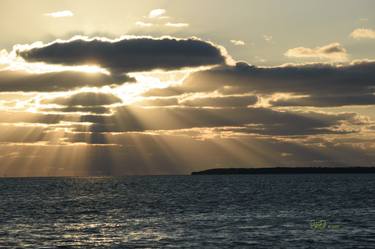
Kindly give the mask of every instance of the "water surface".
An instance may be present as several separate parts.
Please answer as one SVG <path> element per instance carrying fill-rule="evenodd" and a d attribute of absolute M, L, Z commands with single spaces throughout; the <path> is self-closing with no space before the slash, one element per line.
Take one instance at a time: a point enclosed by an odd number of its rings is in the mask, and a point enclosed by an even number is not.
<path fill-rule="evenodd" d="M 231 176 L 156 176 L 109 178 L 32 178 L 0 179 L 0 248 L 182 248 L 352 248 L 375 248 L 375 175 L 255 175 Z"/>

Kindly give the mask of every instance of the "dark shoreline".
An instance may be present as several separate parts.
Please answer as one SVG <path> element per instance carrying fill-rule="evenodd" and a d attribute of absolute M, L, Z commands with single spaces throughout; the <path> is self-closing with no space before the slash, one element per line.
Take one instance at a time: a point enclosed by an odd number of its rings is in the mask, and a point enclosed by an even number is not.
<path fill-rule="evenodd" d="M 275 167 L 273 168 L 220 168 L 210 169 L 202 171 L 192 172 L 191 175 L 238 175 L 261 174 L 375 174 L 375 167 L 335 167 L 337 168 L 329 167 Z"/>

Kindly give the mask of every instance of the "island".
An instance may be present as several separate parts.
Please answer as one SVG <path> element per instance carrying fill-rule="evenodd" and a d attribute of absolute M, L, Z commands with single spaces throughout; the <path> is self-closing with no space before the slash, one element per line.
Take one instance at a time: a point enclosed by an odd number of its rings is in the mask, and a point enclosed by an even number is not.
<path fill-rule="evenodd" d="M 375 173 L 375 167 L 274 167 L 272 168 L 219 168 L 204 170 L 202 171 L 192 172 L 191 175 L 241 175 L 272 174 L 371 174 Z"/>

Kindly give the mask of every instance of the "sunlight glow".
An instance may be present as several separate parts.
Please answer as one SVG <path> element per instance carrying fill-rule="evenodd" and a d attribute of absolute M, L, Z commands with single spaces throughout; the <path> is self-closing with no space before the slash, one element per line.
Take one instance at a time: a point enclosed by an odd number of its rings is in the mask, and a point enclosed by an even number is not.
<path fill-rule="evenodd" d="M 45 73 L 54 72 L 71 71 L 87 73 L 100 73 L 108 75 L 111 73 L 109 71 L 96 65 L 87 65 L 69 66 L 52 64 L 48 64 L 39 62 L 31 63 L 27 62 L 22 58 L 16 55 L 15 49 L 9 53 L 5 49 L 0 51 L 0 65 L 3 65 L 5 67 L 1 70 L 24 71 L 34 73 Z M 34 43 L 37 44 L 41 43 Z"/>
<path fill-rule="evenodd" d="M 151 89 L 158 88 L 164 88 L 168 87 L 172 85 L 176 85 L 181 84 L 186 77 L 191 73 L 191 70 L 187 70 L 171 71 L 168 72 L 157 70 L 145 73 L 133 73 L 129 74 L 130 77 L 134 77 L 137 83 L 135 84 L 132 83 L 126 84 L 114 89 L 114 94 L 118 95 L 122 100 L 126 104 L 131 104 L 140 100 L 142 97 L 141 95 Z"/>

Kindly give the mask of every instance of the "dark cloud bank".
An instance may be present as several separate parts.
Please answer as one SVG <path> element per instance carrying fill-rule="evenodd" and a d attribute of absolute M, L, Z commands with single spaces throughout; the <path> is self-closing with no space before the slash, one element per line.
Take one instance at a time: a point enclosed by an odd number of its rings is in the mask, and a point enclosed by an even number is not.
<path fill-rule="evenodd" d="M 199 66 L 223 64 L 225 61 L 225 57 L 220 49 L 213 44 L 197 39 L 187 39 L 165 38 L 158 39 L 150 38 L 137 38 L 116 40 L 98 39 L 78 39 L 62 42 L 54 42 L 41 47 L 32 48 L 31 50 L 18 51 L 18 54 L 25 59 L 32 62 L 39 61 L 54 64 L 72 65 L 95 64 L 107 69 L 114 73 L 122 73 L 142 71 L 148 71 L 156 69 L 173 70 L 185 67 L 195 67 Z"/>
<path fill-rule="evenodd" d="M 363 105 L 374 104 L 375 100 L 373 93 L 375 92 L 375 62 L 368 62 L 364 62 L 341 66 L 326 64 L 294 65 L 289 65 L 277 67 L 258 67 L 249 65 L 245 63 L 239 63 L 235 66 L 222 66 L 207 70 L 194 73 L 187 78 L 181 86 L 176 86 L 163 89 L 153 89 L 146 93 L 145 96 L 172 96 L 187 93 L 219 91 L 223 94 L 236 94 L 251 93 L 255 94 L 268 95 L 276 93 L 288 93 L 298 95 L 306 95 L 307 97 L 290 100 L 283 100 L 270 103 L 279 106 L 328 106 Z"/>
<path fill-rule="evenodd" d="M 135 80 L 125 75 L 116 76 L 99 73 L 87 73 L 72 71 L 55 72 L 45 73 L 32 73 L 21 71 L 0 71 L 0 92 L 7 92 L 19 91 L 28 92 L 40 92 L 61 91 L 65 91 L 77 88 L 86 87 L 99 87 L 107 85 L 118 85 L 127 82 L 133 82 Z"/>
<path fill-rule="evenodd" d="M 121 99 L 116 96 L 112 94 L 107 93 L 87 92 L 81 92 L 72 95 L 53 98 L 49 99 L 45 99 L 41 101 L 41 103 L 46 104 L 56 104 L 64 106 L 81 106 L 90 107 L 88 106 L 95 107 L 105 105 L 109 105 L 122 102 Z"/>
<path fill-rule="evenodd" d="M 42 92 L 51 91 L 64 91 L 87 86 L 92 87 L 111 86 L 123 84 L 125 82 L 134 82 L 134 79 L 126 75 L 128 72 L 148 71 L 156 69 L 169 70 L 174 70 L 189 67 L 193 67 L 224 64 L 226 59 L 221 48 L 211 43 L 194 38 L 187 39 L 167 38 L 138 38 L 111 40 L 102 38 L 90 39 L 75 39 L 64 41 L 56 41 L 43 46 L 20 50 L 16 51 L 18 55 L 22 57 L 29 62 L 40 62 L 70 66 L 87 65 L 97 65 L 108 70 L 111 74 L 109 75 L 101 73 L 87 73 L 70 71 L 43 73 L 32 73 L 21 71 L 0 71 L 0 91 L 38 91 Z"/>

